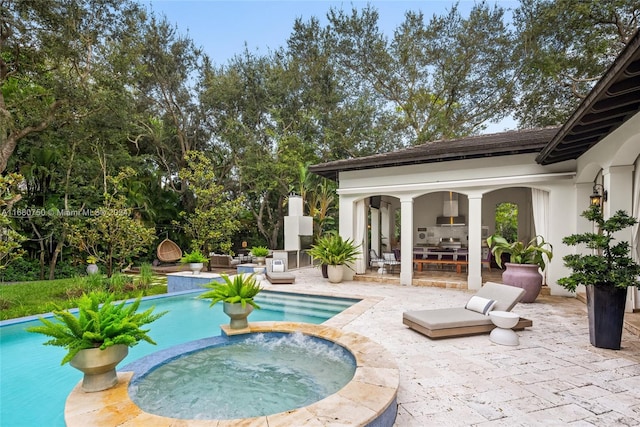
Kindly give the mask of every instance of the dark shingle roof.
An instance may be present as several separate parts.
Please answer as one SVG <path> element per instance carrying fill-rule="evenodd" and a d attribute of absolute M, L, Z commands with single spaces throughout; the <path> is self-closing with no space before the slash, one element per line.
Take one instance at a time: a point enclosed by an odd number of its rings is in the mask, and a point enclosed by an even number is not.
<path fill-rule="evenodd" d="M 640 29 L 634 35 L 614 62 L 588 95 L 578 107 L 552 140 L 542 151 L 536 159 L 539 164 L 550 164 L 572 159 L 576 159 L 629 119 L 640 111 Z"/>
<path fill-rule="evenodd" d="M 383 153 L 364 157 L 334 161 L 310 166 L 309 171 L 330 179 L 337 180 L 338 172 L 346 171 L 389 167 L 488 157 L 530 153 L 537 153 L 548 144 L 551 139 L 557 132 L 560 127 L 550 127 L 541 129 L 522 130 L 474 136 L 450 140 L 439 140 L 387 153 Z"/>

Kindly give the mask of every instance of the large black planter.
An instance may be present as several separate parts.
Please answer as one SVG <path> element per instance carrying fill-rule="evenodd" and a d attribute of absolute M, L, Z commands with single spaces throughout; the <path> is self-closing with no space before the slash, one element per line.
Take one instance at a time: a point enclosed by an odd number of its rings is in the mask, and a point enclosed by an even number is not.
<path fill-rule="evenodd" d="M 328 278 L 328 265 L 326 264 L 321 264 L 321 270 L 323 279 L 324 278 Z"/>
<path fill-rule="evenodd" d="M 624 313 L 627 291 L 626 289 L 619 288 L 612 286 L 601 286 L 587 285 L 586 289 L 589 323 L 590 341 L 593 346 L 600 348 L 619 350 L 621 346 L 621 339 L 624 321 Z"/>

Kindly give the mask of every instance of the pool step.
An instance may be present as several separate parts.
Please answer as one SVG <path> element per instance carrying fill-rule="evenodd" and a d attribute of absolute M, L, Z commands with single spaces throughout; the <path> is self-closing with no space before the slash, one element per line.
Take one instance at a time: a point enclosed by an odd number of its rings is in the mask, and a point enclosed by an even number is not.
<path fill-rule="evenodd" d="M 263 291 L 257 296 L 260 298 L 271 299 L 277 301 L 292 301 L 296 302 L 305 301 L 336 305 L 347 307 L 359 301 L 358 299 L 341 298 L 319 295 L 301 294 L 277 292 Z"/>
<path fill-rule="evenodd" d="M 262 309 L 298 314 L 310 314 L 310 312 L 325 314 L 331 316 L 344 310 L 358 301 L 332 298 L 328 297 L 290 294 L 262 292 L 256 297 L 256 301 Z"/>

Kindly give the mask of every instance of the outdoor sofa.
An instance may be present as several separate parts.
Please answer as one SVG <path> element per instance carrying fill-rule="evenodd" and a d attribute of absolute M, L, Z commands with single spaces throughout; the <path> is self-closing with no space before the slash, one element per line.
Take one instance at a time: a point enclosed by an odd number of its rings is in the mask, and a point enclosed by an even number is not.
<path fill-rule="evenodd" d="M 432 339 L 464 336 L 487 333 L 496 328 L 487 314 L 468 308 L 472 300 L 471 298 L 465 307 L 409 311 L 403 313 L 403 323 L 412 329 Z M 524 296 L 525 291 L 520 288 L 487 281 L 475 295 L 475 301 L 486 300 L 496 301 L 492 309 L 498 311 L 510 311 Z M 532 321 L 521 317 L 519 323 L 512 329 L 519 330 L 532 326 Z"/>

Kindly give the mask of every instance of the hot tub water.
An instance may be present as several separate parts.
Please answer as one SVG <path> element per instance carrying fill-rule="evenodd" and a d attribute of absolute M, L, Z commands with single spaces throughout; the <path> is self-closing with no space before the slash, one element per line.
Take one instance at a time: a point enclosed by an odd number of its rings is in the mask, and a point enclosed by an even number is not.
<path fill-rule="evenodd" d="M 153 414 L 185 419 L 224 419 L 245 418 L 276 413 L 307 406 L 336 392 L 352 379 L 355 371 L 355 359 L 346 349 L 329 341 L 300 334 L 267 333 L 251 335 L 240 339 L 232 339 L 229 343 L 197 350 L 153 368 L 133 381 L 128 390 L 133 401 L 143 410 Z"/>

